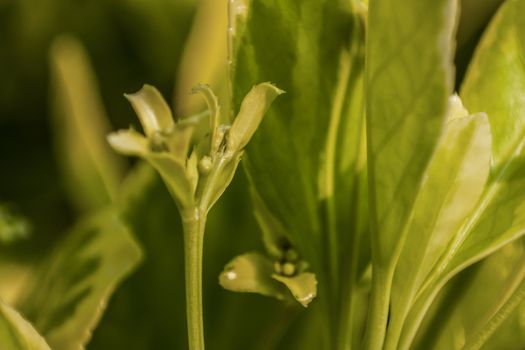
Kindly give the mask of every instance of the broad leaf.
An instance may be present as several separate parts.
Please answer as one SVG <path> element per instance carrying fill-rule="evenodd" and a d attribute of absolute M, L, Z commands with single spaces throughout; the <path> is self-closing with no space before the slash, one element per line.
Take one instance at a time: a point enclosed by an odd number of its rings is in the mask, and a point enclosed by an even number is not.
<path fill-rule="evenodd" d="M 50 350 L 50 348 L 45 341 L 32 326 L 30 323 L 23 319 L 21 315 L 15 310 L 0 300 L 0 346 L 2 350 Z"/>
<path fill-rule="evenodd" d="M 123 169 L 123 162 L 112 151 L 105 140 L 105 136 L 110 128 L 99 93 L 97 81 L 84 48 L 74 37 L 62 36 L 54 41 L 50 51 L 54 110 L 53 124 L 56 142 L 56 148 L 71 198 L 72 202 L 81 210 L 94 210 L 99 209 L 101 205 L 109 204 L 114 199 Z"/>
<path fill-rule="evenodd" d="M 352 3 L 335 0 L 300 0 L 284 1 L 260 0 L 230 1 L 230 51 L 233 107 L 237 108 L 254 81 L 269 80 L 288 93 L 275 102 L 248 146 L 244 163 L 249 177 L 269 215 L 258 214 L 258 220 L 263 228 L 265 240 L 269 243 L 267 230 L 275 228 L 274 238 L 285 236 L 287 242 L 309 263 L 318 280 L 325 319 L 326 340 L 335 343 L 339 326 L 338 317 L 353 319 L 351 297 L 357 276 L 366 264 L 367 254 L 360 254 L 360 247 L 367 247 L 366 239 L 358 239 L 366 230 L 364 204 L 367 195 L 363 190 L 364 159 L 363 154 L 363 114 L 364 18 L 352 12 Z M 343 292 L 344 298 L 342 306 L 339 297 Z M 350 327 L 340 329 L 345 334 Z M 341 308 L 348 312 L 340 313 Z"/>
<path fill-rule="evenodd" d="M 396 261 L 406 237 L 408 225 L 425 172 L 439 138 L 447 113 L 447 100 L 453 90 L 453 40 L 457 8 L 457 1 L 447 0 L 424 2 L 417 0 L 394 1 L 390 0 L 377 0 L 370 3 L 368 20 L 369 30 L 367 34 L 366 73 L 367 99 L 366 104 L 369 193 L 371 213 L 372 257 L 374 265 L 373 286 L 368 332 L 368 346 L 372 349 L 381 348 L 388 316 L 390 286 Z"/>
<path fill-rule="evenodd" d="M 339 5 L 337 0 L 320 1 L 316 0 L 279 2 L 264 0 L 260 1 L 235 1 L 231 2 L 232 67 L 233 107 L 238 108 L 254 81 L 270 80 L 288 93 L 275 102 L 247 148 L 246 166 L 252 181 L 263 202 L 286 230 L 292 240 L 314 265 L 319 257 L 314 247 L 321 241 L 322 220 L 319 211 L 319 174 L 327 136 L 330 117 L 333 112 L 340 69 L 339 59 L 348 48 L 351 26 L 351 16 L 349 11 Z"/>
<path fill-rule="evenodd" d="M 487 117 L 483 114 L 467 117 L 453 118 L 447 123 L 445 130 L 427 170 L 415 203 L 414 211 L 407 232 L 407 238 L 399 259 L 392 284 L 391 309 L 388 338 L 387 342 L 395 342 L 400 333 L 403 321 L 420 286 L 448 244 L 457 233 L 465 218 L 470 212 L 481 195 L 488 177 L 490 165 L 491 137 Z"/>
<path fill-rule="evenodd" d="M 107 211 L 81 223 L 60 243 L 43 264 L 27 287 L 27 292 L 19 303 L 20 309 L 42 334 L 53 348 L 59 350 L 82 349 L 89 340 L 93 329 L 97 324 L 111 295 L 120 282 L 135 268 L 141 258 L 141 250 L 124 225 L 113 212 Z"/>
<path fill-rule="evenodd" d="M 525 45 L 525 28 L 523 16 L 517 15 L 525 10 L 525 0 L 511 0 L 503 5 L 487 30 L 476 52 L 462 87 L 461 97 L 469 111 L 487 111 L 493 137 L 493 159 L 490 179 L 487 187 L 470 216 L 463 224 L 458 234 L 447 249 L 447 253 L 443 255 L 420 293 L 410 314 L 403 342 L 403 348 L 408 347 L 425 312 L 440 289 L 449 279 L 463 269 L 493 252 L 501 247 L 525 234 L 525 207 L 522 202 L 525 197 L 525 166 L 523 159 L 524 133 L 525 103 L 522 97 L 525 90 L 525 72 L 522 62 Z M 488 72 L 485 67 L 492 67 Z"/>
<path fill-rule="evenodd" d="M 401 4 L 390 0 L 376 0 L 369 5 L 369 32 L 367 38 L 367 123 L 370 193 L 374 257 L 379 266 L 385 267 L 393 261 L 399 247 L 427 166 L 439 137 L 446 114 L 448 97 L 452 94 L 453 82 L 453 36 L 456 13 L 456 1 L 448 0 L 435 1 L 431 3 L 414 0 L 405 1 Z"/>

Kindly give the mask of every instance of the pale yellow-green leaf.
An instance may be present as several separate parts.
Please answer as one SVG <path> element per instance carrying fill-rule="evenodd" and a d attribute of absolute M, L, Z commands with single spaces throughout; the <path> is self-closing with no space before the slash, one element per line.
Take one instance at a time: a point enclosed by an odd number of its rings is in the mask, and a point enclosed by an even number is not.
<path fill-rule="evenodd" d="M 0 300 L 0 349 L 5 350 L 51 350 L 42 336 L 34 329 L 32 325 L 28 322 L 15 310 Z"/>
<path fill-rule="evenodd" d="M 128 130 L 119 130 L 119 131 L 110 133 L 107 137 L 109 144 L 118 152 L 125 155 L 136 156 L 142 156 L 148 153 L 148 140 L 141 134 L 131 129 Z"/>
<path fill-rule="evenodd" d="M 287 294 L 287 290 L 283 285 L 272 278 L 273 270 L 273 265 L 270 259 L 256 252 L 252 252 L 238 256 L 228 263 L 219 277 L 219 283 L 225 289 L 237 292 L 243 292 L 256 293 L 277 298 L 277 299 L 284 300 Z"/>
<path fill-rule="evenodd" d="M 210 112 L 210 130 L 211 136 L 210 138 L 211 154 L 215 154 L 219 146 L 219 142 L 221 142 L 217 140 L 217 129 L 219 125 L 220 119 L 220 108 L 217 97 L 212 90 L 209 85 L 201 84 L 192 89 L 192 93 L 200 93 L 205 100 L 207 105 Z"/>
<path fill-rule="evenodd" d="M 390 320 L 387 337 L 387 344 L 391 349 L 395 348 L 405 318 L 417 292 L 439 258 L 445 251 L 448 245 L 458 232 L 465 219 L 472 210 L 483 192 L 489 174 L 491 149 L 491 138 L 490 129 L 486 115 L 478 114 L 467 117 L 453 118 L 448 121 L 445 130 L 427 170 L 417 198 L 407 232 L 407 237 L 396 267 L 392 286 Z"/>
<path fill-rule="evenodd" d="M 316 297 L 317 293 L 317 280 L 315 274 L 309 272 L 305 272 L 299 274 L 295 276 L 290 277 L 274 274 L 273 273 L 272 278 L 284 284 L 289 289 L 293 296 L 302 306 L 307 307 L 312 300 Z"/>
<path fill-rule="evenodd" d="M 105 140 L 105 136 L 111 128 L 107 118 L 94 71 L 90 63 L 88 55 L 81 43 L 73 37 L 63 35 L 53 41 L 50 51 L 50 65 L 51 70 L 53 118 L 52 130 L 56 145 L 57 158 L 64 174 L 64 181 L 72 202 L 81 210 L 91 210 L 96 209 L 113 201 L 123 172 L 124 166 L 123 160 L 112 152 Z"/>
<path fill-rule="evenodd" d="M 228 145 L 227 147 L 229 151 L 239 151 L 243 149 L 249 141 L 257 129 L 263 118 L 266 112 L 275 98 L 285 92 L 272 84 L 268 83 L 263 83 L 254 86 L 244 98 L 241 104 L 239 112 L 234 120 L 228 136 Z"/>
<path fill-rule="evenodd" d="M 125 95 L 133 107 L 140 121 L 145 133 L 148 137 L 152 135 L 156 132 L 165 133 L 171 132 L 173 130 L 174 124 L 172 113 L 160 92 L 153 86 L 145 84 L 142 89 L 135 93 Z"/>

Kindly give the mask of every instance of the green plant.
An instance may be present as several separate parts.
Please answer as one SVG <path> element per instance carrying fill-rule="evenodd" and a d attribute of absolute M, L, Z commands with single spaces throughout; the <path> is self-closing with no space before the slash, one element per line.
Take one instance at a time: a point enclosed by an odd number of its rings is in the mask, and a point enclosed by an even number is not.
<path fill-rule="evenodd" d="M 522 349 L 525 345 L 525 168 L 524 164 L 525 72 L 525 0 L 499 1 L 480 3 L 474 16 L 469 0 L 369 0 L 229 0 L 229 27 L 219 27 L 224 19 L 215 13 L 221 4 L 208 0 L 201 5 L 177 74 L 174 105 L 180 118 L 176 120 L 158 89 L 146 84 L 138 93 L 125 95 L 138 116 L 144 135 L 132 128 L 108 134 L 109 144 L 120 153 L 142 158 L 120 185 L 126 165 L 109 148 L 104 136 L 111 130 L 83 47 L 72 37 L 57 38 L 51 51 L 56 149 L 67 180 L 67 194 L 82 219 L 45 258 L 32 265 L 19 264 L 9 256 L 0 256 L 0 281 L 12 286 L 10 302 L 0 302 L 0 347 L 10 349 L 60 349 L 83 348 L 94 331 L 92 348 L 167 349 L 188 347 L 227 349 Z M 0 207 L 0 244 L 13 250 L 26 239 L 31 216 L 20 210 L 22 220 L 5 207 Z M 228 33 L 228 79 L 220 69 L 226 45 L 206 45 L 205 26 Z M 212 84 L 220 99 L 207 84 L 194 87 L 207 106 L 184 91 L 197 79 Z M 227 294 L 219 286 L 231 291 L 261 294 L 276 299 Z M 185 279 L 186 315 L 179 289 Z M 103 319 L 101 308 L 115 292 Z M 241 161 L 246 174 L 234 176 Z M 28 278 L 21 282 L 14 277 L 19 272 Z M 248 234 L 258 228 L 262 238 Z M 183 337 L 186 318 L 188 339 Z M 176 207 L 181 217 L 171 215 Z"/>
<path fill-rule="evenodd" d="M 238 114 L 231 125 L 220 124 L 220 110 L 217 99 L 208 86 L 198 86 L 193 90 L 203 94 L 208 104 L 209 114 L 205 115 L 209 121 L 205 136 L 192 142 L 195 132 L 196 123 L 191 118 L 181 119 L 175 123 L 168 107 L 158 90 L 146 84 L 138 93 L 126 96 L 133 106 L 140 120 L 146 135 L 145 137 L 132 130 L 122 131 L 108 136 L 108 140 L 115 149 L 124 154 L 143 157 L 160 173 L 178 208 L 182 219 L 184 235 L 186 299 L 189 345 L 191 349 L 204 349 L 203 313 L 202 308 L 202 260 L 204 235 L 207 215 L 212 206 L 220 197 L 232 180 L 242 155 L 244 148 L 253 135 L 272 101 L 283 91 L 268 83 L 263 83 L 253 87 L 243 101 Z"/>

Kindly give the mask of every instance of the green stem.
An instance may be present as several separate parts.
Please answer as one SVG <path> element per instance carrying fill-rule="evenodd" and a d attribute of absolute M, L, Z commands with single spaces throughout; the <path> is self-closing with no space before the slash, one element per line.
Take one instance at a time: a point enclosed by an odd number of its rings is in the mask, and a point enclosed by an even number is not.
<path fill-rule="evenodd" d="M 372 350 L 381 350 L 383 346 L 388 318 L 389 312 L 389 304 L 391 285 L 393 274 L 393 269 L 385 270 L 378 268 L 373 271 L 372 284 L 371 304 L 369 314 L 365 339 L 366 343 L 365 349 Z"/>
<path fill-rule="evenodd" d="M 196 209 L 183 217 L 184 241 L 185 271 L 186 299 L 187 324 L 189 349 L 192 350 L 204 350 L 203 306 L 202 305 L 202 278 L 203 242 L 206 220 L 206 214 Z"/>

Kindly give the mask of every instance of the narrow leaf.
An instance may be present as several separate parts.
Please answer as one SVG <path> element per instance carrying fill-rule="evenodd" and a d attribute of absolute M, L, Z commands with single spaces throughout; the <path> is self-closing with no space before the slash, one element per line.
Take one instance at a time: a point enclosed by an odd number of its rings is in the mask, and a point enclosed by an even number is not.
<path fill-rule="evenodd" d="M 67 36 L 61 36 L 54 41 L 51 47 L 50 53 L 53 101 L 53 128 L 59 162 L 65 175 L 65 181 L 72 200 L 80 210 L 93 210 L 110 203 L 115 197 L 118 185 L 123 172 L 124 163 L 110 148 L 105 141 L 105 136 L 111 128 L 106 115 L 96 79 L 87 54 L 79 41 L 73 37 Z"/>
<path fill-rule="evenodd" d="M 211 89 L 209 85 L 200 84 L 192 89 L 192 93 L 201 93 L 205 100 L 210 113 L 209 117 L 210 121 L 211 145 L 211 154 L 215 154 L 219 146 L 220 140 L 217 140 L 217 129 L 219 125 L 220 119 L 220 109 L 217 98 L 213 91 Z"/>
<path fill-rule="evenodd" d="M 50 348 L 45 341 L 32 326 L 30 323 L 23 319 L 21 315 L 15 310 L 0 300 L 0 345 L 2 350 L 50 350 Z"/>
<path fill-rule="evenodd" d="M 263 83 L 253 87 L 250 91 L 244 98 L 241 104 L 239 112 L 234 120 L 228 135 L 228 150 L 235 151 L 243 150 L 259 126 L 265 114 L 276 97 L 285 92 L 270 83 Z"/>

